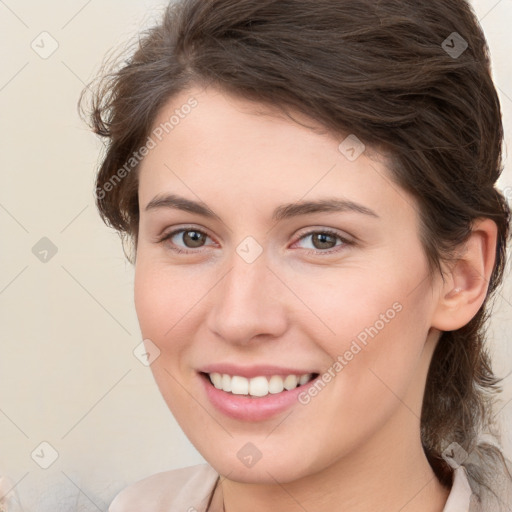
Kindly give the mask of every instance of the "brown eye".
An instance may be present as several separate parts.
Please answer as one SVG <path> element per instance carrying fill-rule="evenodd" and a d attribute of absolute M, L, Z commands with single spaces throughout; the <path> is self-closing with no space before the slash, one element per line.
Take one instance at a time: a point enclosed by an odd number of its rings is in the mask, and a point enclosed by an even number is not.
<path fill-rule="evenodd" d="M 299 242 L 308 238 L 310 238 L 312 247 L 309 252 L 315 254 L 328 254 L 339 251 L 345 246 L 354 244 L 351 241 L 346 239 L 336 232 L 329 230 L 318 230 L 316 231 L 311 231 L 301 236 Z"/>
<path fill-rule="evenodd" d="M 182 231 L 183 235 L 181 236 L 181 240 L 185 243 L 186 246 L 190 248 L 196 248 L 201 246 L 206 236 L 201 232 L 194 230 L 186 230 Z"/>
<path fill-rule="evenodd" d="M 329 249 L 336 246 L 336 238 L 331 235 L 324 233 L 315 233 L 312 235 L 312 241 L 315 248 L 320 249 Z"/>
<path fill-rule="evenodd" d="M 171 232 L 163 237 L 159 242 L 169 242 L 170 249 L 178 253 L 197 252 L 192 250 L 193 249 L 200 249 L 205 244 L 205 240 L 209 238 L 207 234 L 200 230 L 187 228 L 183 228 Z M 186 249 L 190 249 L 192 251 L 187 251 Z"/>

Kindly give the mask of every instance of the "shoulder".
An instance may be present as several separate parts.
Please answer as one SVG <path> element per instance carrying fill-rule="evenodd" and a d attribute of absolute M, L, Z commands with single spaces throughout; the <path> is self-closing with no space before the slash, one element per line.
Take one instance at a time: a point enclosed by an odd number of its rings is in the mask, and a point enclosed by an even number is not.
<path fill-rule="evenodd" d="M 173 510 L 193 511 L 200 512 L 205 509 L 219 474 L 208 464 L 202 464 L 159 473 L 139 481 L 123 489 L 114 499 L 107 512 L 139 512 L 143 510 L 147 512 L 167 512 Z"/>

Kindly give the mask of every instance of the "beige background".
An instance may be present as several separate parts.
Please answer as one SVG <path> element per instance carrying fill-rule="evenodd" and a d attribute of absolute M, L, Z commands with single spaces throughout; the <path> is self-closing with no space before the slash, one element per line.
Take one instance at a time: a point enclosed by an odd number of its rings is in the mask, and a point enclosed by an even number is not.
<path fill-rule="evenodd" d="M 0 191 L 0 227 L 1 231 L 0 274 L 0 474 L 13 480 L 25 511 L 104 511 L 114 495 L 127 484 L 155 472 L 203 462 L 169 413 L 148 370 L 131 353 L 141 340 L 133 304 L 133 268 L 125 261 L 118 236 L 103 225 L 94 207 L 93 181 L 101 144 L 76 115 L 76 102 L 84 84 L 96 73 L 106 52 L 158 18 L 165 0 L 47 1 L 0 0 L 0 161 L 2 184 Z M 502 103 L 508 148 L 512 132 L 512 80 L 510 30 L 512 23 L 512 0 L 479 0 L 473 3 L 489 40 L 494 65 L 494 75 Z M 492 327 L 496 371 L 501 375 L 511 374 L 512 348 L 508 337 L 512 327 L 512 277 L 510 273 L 496 304 Z M 505 431 L 504 445 L 509 459 L 512 454 L 512 377 L 508 377 L 499 416 Z M 41 262 L 31 250 L 45 236 L 57 249 L 55 256 L 48 252 L 47 262 Z M 512 200 L 512 163 L 508 157 L 500 185 Z M 31 456 L 40 463 L 51 461 L 51 449 L 39 443 L 49 442 L 59 456 L 48 469 L 41 469 Z M 55 52 L 45 59 L 30 47 L 33 40 L 39 52 L 50 51 L 52 44 L 59 44 Z"/>

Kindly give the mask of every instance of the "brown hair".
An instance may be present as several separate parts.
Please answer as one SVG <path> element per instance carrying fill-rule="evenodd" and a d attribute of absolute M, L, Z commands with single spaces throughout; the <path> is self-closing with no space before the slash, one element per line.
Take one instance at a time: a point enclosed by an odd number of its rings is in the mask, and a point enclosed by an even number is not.
<path fill-rule="evenodd" d="M 184 0 L 168 5 L 161 23 L 143 33 L 120 67 L 100 76 L 87 109 L 82 95 L 80 102 L 95 132 L 108 140 L 107 149 L 97 176 L 97 205 L 103 220 L 136 246 L 139 216 L 137 189 L 137 158 L 131 173 L 126 164 L 146 141 L 158 111 L 171 98 L 191 85 L 213 84 L 232 94 L 280 109 L 302 112 L 333 133 L 353 133 L 369 147 L 384 148 L 391 156 L 393 179 L 417 199 L 421 221 L 420 237 L 429 261 L 430 276 L 436 270 L 442 273 L 441 261 L 453 259 L 456 249 L 466 241 L 477 218 L 491 218 L 498 226 L 496 258 L 485 302 L 471 321 L 461 329 L 442 333 L 429 369 L 421 419 L 421 438 L 426 455 L 440 481 L 449 487 L 453 473 L 442 454 L 453 441 L 471 455 L 463 462 L 477 495 L 489 488 L 498 468 L 508 469 L 499 447 L 478 438 L 482 432 L 492 432 L 498 440 L 492 408 L 501 380 L 494 375 L 485 345 L 485 324 L 489 317 L 490 300 L 503 278 L 511 210 L 495 184 L 502 171 L 501 157 L 503 134 L 499 100 L 491 77 L 489 52 L 484 35 L 471 6 L 464 0 L 379 0 Z"/>

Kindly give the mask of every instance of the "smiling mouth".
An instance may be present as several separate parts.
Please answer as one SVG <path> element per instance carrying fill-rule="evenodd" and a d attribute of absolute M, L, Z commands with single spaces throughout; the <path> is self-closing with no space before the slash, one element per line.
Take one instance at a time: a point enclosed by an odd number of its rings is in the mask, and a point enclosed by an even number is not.
<path fill-rule="evenodd" d="M 200 372 L 203 377 L 208 380 L 211 385 L 220 390 L 233 395 L 243 395 L 253 397 L 263 397 L 272 394 L 284 393 L 306 384 L 318 377 L 319 373 L 310 373 L 299 375 L 292 374 L 284 376 L 279 375 L 265 376 L 258 376 L 251 378 L 235 375 L 223 374 L 214 372 L 210 373 Z"/>

